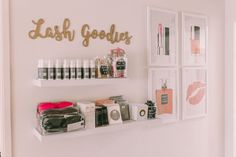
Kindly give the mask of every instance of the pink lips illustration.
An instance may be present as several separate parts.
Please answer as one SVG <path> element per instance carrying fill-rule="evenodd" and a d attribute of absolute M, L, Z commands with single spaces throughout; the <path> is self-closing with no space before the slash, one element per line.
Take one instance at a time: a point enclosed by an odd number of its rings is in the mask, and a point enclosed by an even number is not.
<path fill-rule="evenodd" d="M 200 103 L 203 98 L 205 94 L 205 92 L 206 84 L 199 81 L 195 81 L 197 82 L 194 82 L 188 86 L 187 93 L 186 101 L 187 101 L 192 105 L 196 105 Z"/>

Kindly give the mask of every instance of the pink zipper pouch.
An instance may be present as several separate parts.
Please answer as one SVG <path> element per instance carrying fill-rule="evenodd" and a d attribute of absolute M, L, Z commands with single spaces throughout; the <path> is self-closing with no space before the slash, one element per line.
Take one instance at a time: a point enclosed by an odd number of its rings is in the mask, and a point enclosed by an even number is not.
<path fill-rule="evenodd" d="M 45 102 L 38 104 L 37 110 L 39 113 L 45 111 L 45 110 L 54 109 L 62 109 L 68 107 L 73 107 L 73 103 L 72 102 L 68 102 L 64 101 L 65 102 L 55 102 L 57 103 L 49 102 Z"/>

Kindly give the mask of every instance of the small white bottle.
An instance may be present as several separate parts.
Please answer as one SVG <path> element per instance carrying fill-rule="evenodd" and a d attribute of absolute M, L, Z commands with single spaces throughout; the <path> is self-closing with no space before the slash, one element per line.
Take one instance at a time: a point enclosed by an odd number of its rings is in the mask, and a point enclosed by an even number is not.
<path fill-rule="evenodd" d="M 89 60 L 84 60 L 83 63 L 83 78 L 85 79 L 89 79 Z"/>
<path fill-rule="evenodd" d="M 56 66 L 55 64 L 56 70 L 55 68 L 56 72 L 56 80 L 62 80 L 63 78 L 63 69 L 61 60 L 57 59 L 56 62 Z"/>
<path fill-rule="evenodd" d="M 56 75 L 55 70 L 55 65 L 53 60 L 48 60 L 48 79 L 50 80 L 54 80 L 55 78 L 55 73 Z"/>
<path fill-rule="evenodd" d="M 82 79 L 82 64 L 81 60 L 77 59 L 76 62 L 76 79 Z"/>
<path fill-rule="evenodd" d="M 38 61 L 38 79 L 41 80 L 47 80 L 48 78 L 48 69 L 47 62 L 42 59 L 41 59 L 39 60 Z"/>
<path fill-rule="evenodd" d="M 71 60 L 70 63 L 70 79 L 76 79 L 76 67 L 75 60 Z"/>
<path fill-rule="evenodd" d="M 63 62 L 63 79 L 70 79 L 70 66 L 69 61 L 65 59 Z"/>
<path fill-rule="evenodd" d="M 89 66 L 90 79 L 94 79 L 95 77 L 95 61 L 94 60 L 90 60 L 90 68 Z"/>

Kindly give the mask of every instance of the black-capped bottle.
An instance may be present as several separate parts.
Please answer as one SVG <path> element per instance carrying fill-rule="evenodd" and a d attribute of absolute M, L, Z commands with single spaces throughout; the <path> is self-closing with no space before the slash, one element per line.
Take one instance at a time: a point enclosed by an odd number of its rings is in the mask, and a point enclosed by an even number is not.
<path fill-rule="evenodd" d="M 81 60 L 77 59 L 76 62 L 76 78 L 78 79 L 82 79 L 82 64 Z"/>
<path fill-rule="evenodd" d="M 76 79 L 76 67 L 75 60 L 71 60 L 70 63 L 70 79 Z"/>
<path fill-rule="evenodd" d="M 38 61 L 38 79 L 41 80 L 47 80 L 48 78 L 48 69 L 47 62 L 41 59 L 39 60 Z"/>
<path fill-rule="evenodd" d="M 55 67 L 56 73 L 56 80 L 62 80 L 63 78 L 63 68 L 61 60 L 57 59 L 56 62 L 55 66 L 56 68 Z"/>
<path fill-rule="evenodd" d="M 48 79 L 50 80 L 54 80 L 56 78 L 55 65 L 53 60 L 48 60 Z"/>
<path fill-rule="evenodd" d="M 63 62 L 63 79 L 70 79 L 70 66 L 69 61 L 65 59 Z"/>

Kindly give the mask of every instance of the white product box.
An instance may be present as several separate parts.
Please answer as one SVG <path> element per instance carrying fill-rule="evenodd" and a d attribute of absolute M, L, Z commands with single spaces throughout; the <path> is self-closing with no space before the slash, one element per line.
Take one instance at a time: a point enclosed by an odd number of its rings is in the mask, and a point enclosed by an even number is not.
<path fill-rule="evenodd" d="M 131 103 L 130 105 L 129 103 L 130 111 L 130 115 L 132 120 L 145 120 L 147 119 L 148 111 L 148 106 L 144 104 Z"/>
<path fill-rule="evenodd" d="M 120 124 L 122 123 L 122 119 L 121 115 L 120 108 L 119 104 L 105 104 L 103 105 L 107 107 L 108 118 L 109 124 Z"/>
<path fill-rule="evenodd" d="M 81 111 L 85 118 L 85 127 L 86 129 L 95 128 L 95 103 L 91 102 L 81 101 L 82 102 L 77 102 L 77 104 L 79 107 Z"/>

